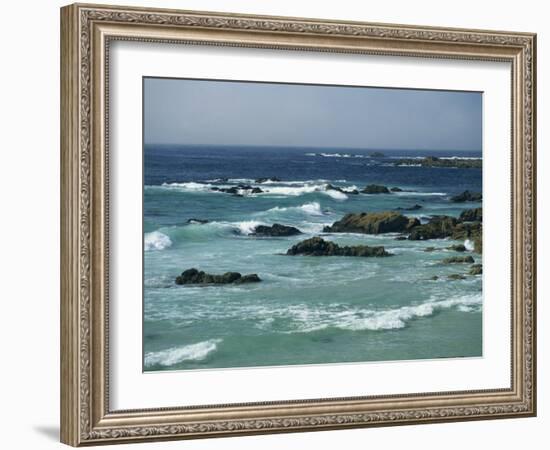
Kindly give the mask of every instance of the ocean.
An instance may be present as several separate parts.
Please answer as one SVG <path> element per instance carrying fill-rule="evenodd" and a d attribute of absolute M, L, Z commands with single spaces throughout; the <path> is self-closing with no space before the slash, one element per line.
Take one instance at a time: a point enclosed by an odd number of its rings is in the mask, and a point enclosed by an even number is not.
<path fill-rule="evenodd" d="M 452 203 L 448 198 L 466 190 L 482 192 L 482 170 L 471 168 L 435 168 L 393 165 L 395 158 L 414 158 L 431 155 L 441 157 L 481 158 L 480 152 L 384 150 L 385 157 L 369 157 L 373 150 L 349 149 L 274 148 L 147 145 L 144 150 L 144 231 L 143 366 L 145 371 L 204 369 L 472 357 L 482 356 L 482 276 L 468 276 L 462 280 L 449 280 L 446 275 L 467 272 L 467 265 L 443 265 L 440 260 L 457 254 L 446 248 L 455 243 L 472 243 L 437 239 L 426 241 L 395 240 L 396 234 L 322 233 L 323 227 L 341 219 L 345 213 L 386 211 L 420 205 L 419 209 L 402 213 L 425 222 L 432 215 L 458 216 L 464 209 L 479 207 L 481 203 Z M 382 245 L 395 256 L 385 258 L 289 256 L 284 254 L 294 244 L 315 235 L 342 245 Z M 263 280 L 259 283 L 201 286 L 175 285 L 175 277 L 191 267 L 213 274 L 228 272 L 255 273 Z M 256 237 L 251 234 L 257 225 L 277 223 L 297 227 L 304 234 L 287 237 Z M 345 194 L 345 189 L 361 189 L 370 184 L 378 184 L 414 192 L 397 192 L 390 194 Z M 240 196 L 213 191 L 211 187 L 230 187 L 241 183 L 259 187 L 265 192 Z M 260 177 L 276 177 L 282 181 L 254 183 Z M 325 189 L 328 183 L 342 188 L 344 192 Z M 481 255 L 471 252 L 476 263 L 481 263 Z M 423 251 L 433 245 L 435 251 Z"/>

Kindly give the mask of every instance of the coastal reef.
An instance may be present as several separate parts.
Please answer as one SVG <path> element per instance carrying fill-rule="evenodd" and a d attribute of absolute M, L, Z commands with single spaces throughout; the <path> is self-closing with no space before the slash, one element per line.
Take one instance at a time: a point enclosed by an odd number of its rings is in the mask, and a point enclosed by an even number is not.
<path fill-rule="evenodd" d="M 294 245 L 287 251 L 287 255 L 323 256 L 343 256 L 366 257 L 382 257 L 391 256 L 391 254 L 386 251 L 383 246 L 368 246 L 364 245 L 352 246 L 340 246 L 332 242 L 323 239 L 319 237 L 314 237 Z"/>
<path fill-rule="evenodd" d="M 185 271 L 180 275 L 176 277 L 175 282 L 177 285 L 200 284 L 238 284 L 260 282 L 261 280 L 257 274 L 242 275 L 237 272 L 227 272 L 221 275 L 214 275 L 206 273 L 195 268 L 192 268 Z"/>

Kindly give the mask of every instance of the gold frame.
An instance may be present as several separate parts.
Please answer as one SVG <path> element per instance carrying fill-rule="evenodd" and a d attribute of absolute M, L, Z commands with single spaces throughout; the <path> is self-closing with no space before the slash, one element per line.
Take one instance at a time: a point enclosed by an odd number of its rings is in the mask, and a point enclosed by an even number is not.
<path fill-rule="evenodd" d="M 329 429 L 529 416 L 536 415 L 536 328 L 535 304 L 536 248 L 535 172 L 536 34 L 526 33 L 409 26 L 203 12 L 75 4 L 61 8 L 61 441 L 72 446 L 173 439 L 321 430 Z M 507 389 L 310 400 L 148 410 L 111 411 L 109 407 L 108 382 L 108 118 L 107 102 L 109 43 L 113 40 L 128 40 L 334 52 L 412 56 L 416 57 L 508 61 L 512 68 L 512 323 L 511 387 Z"/>

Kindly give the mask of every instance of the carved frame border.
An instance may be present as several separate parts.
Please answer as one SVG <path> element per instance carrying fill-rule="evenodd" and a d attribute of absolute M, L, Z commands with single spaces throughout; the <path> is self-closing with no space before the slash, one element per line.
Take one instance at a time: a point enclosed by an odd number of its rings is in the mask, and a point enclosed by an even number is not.
<path fill-rule="evenodd" d="M 76 4 L 61 9 L 61 233 L 61 441 L 74 446 L 148 440 L 207 437 L 450 421 L 529 416 L 536 415 L 536 311 L 535 306 L 536 248 L 535 171 L 536 129 L 536 38 L 534 34 L 303 19 Z M 110 411 L 108 389 L 108 147 L 108 80 L 109 44 L 113 39 L 282 49 L 506 61 L 512 63 L 512 241 L 513 245 L 512 290 L 512 385 L 510 389 L 295 401 L 131 411 Z"/>

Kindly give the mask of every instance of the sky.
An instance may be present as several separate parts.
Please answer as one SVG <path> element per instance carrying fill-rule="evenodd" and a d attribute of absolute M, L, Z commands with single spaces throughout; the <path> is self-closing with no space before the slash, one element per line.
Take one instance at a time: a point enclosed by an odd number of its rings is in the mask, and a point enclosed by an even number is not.
<path fill-rule="evenodd" d="M 244 82 L 180 79 L 144 78 L 144 140 L 146 144 L 283 146 L 329 149 L 360 148 L 386 150 L 392 149 L 478 151 L 482 149 L 482 94 L 478 92 L 438 91 L 423 90 Z"/>

